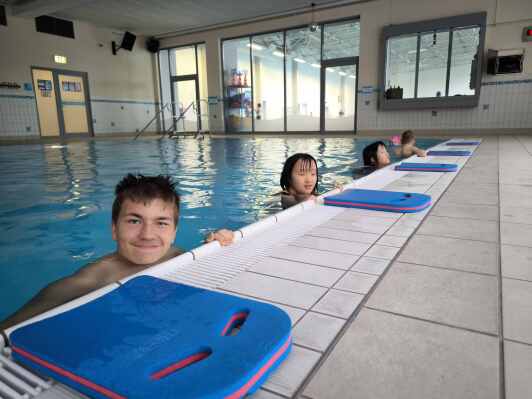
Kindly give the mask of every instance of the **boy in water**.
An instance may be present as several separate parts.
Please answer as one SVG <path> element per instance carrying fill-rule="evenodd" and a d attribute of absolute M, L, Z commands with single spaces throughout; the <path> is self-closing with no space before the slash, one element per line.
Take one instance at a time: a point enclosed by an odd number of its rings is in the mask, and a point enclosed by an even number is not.
<path fill-rule="evenodd" d="M 175 186 L 170 177 L 158 175 L 153 177 L 129 174 L 116 185 L 115 198 L 112 208 L 112 237 L 117 243 L 117 250 L 83 267 L 71 275 L 49 284 L 19 310 L 0 323 L 0 332 L 32 317 L 112 283 L 181 254 L 180 250 L 172 246 L 176 235 L 179 212 L 179 197 L 175 190 Z M 217 240 L 224 246 L 233 243 L 233 231 L 223 229 L 207 235 L 206 242 Z"/>
<path fill-rule="evenodd" d="M 416 141 L 414 134 L 411 130 L 406 130 L 408 131 L 403 132 L 401 136 L 401 148 L 396 149 L 397 155 L 403 158 L 409 157 L 415 154 L 420 157 L 426 157 L 426 151 L 415 146 Z"/>

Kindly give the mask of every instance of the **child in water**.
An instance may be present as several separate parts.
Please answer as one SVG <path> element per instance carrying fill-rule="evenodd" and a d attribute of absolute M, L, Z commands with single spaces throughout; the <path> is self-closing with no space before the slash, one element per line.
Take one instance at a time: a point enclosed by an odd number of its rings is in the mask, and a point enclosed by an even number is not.
<path fill-rule="evenodd" d="M 401 136 L 401 147 L 396 149 L 397 155 L 403 158 L 409 157 L 415 154 L 420 157 L 426 157 L 426 151 L 415 146 L 416 141 L 414 134 L 411 130 L 406 130 L 408 131 L 403 132 Z"/>
<path fill-rule="evenodd" d="M 304 201 L 315 198 L 318 194 L 317 188 L 318 186 L 318 174 L 317 163 L 314 157 L 305 153 L 297 153 L 288 158 L 284 165 L 280 180 L 280 184 L 282 189 L 281 198 L 281 203 L 283 210 Z"/>
<path fill-rule="evenodd" d="M 385 143 L 381 141 L 377 141 L 370 144 L 363 149 L 362 157 L 363 157 L 364 166 L 355 168 L 353 172 L 353 176 L 355 179 L 363 177 L 373 172 L 390 164 L 390 158 Z"/>

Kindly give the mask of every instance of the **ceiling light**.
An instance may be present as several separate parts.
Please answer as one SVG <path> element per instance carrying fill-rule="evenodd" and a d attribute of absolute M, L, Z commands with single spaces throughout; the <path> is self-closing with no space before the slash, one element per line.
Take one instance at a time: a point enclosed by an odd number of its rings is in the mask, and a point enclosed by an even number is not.
<path fill-rule="evenodd" d="M 300 63 L 306 63 L 306 61 L 300 58 L 293 58 L 294 61 Z"/>
<path fill-rule="evenodd" d="M 284 57 L 284 54 L 282 52 L 278 51 L 274 51 L 273 54 L 274 55 L 278 57 Z"/>
<path fill-rule="evenodd" d="M 356 79 L 356 76 L 354 75 L 349 75 L 349 78 Z"/>
<path fill-rule="evenodd" d="M 321 68 L 320 64 L 316 64 L 314 63 L 310 65 L 313 67 L 316 68 Z"/>
<path fill-rule="evenodd" d="M 341 72 L 340 70 L 339 74 L 343 76 L 344 76 L 348 75 L 344 72 Z"/>
<path fill-rule="evenodd" d="M 335 69 L 330 67 L 329 67 L 325 69 L 329 72 L 335 72 Z"/>
<path fill-rule="evenodd" d="M 254 43 L 250 44 L 248 42 L 247 47 L 251 47 L 252 49 L 260 51 L 264 49 L 264 47 L 260 45 Z"/>

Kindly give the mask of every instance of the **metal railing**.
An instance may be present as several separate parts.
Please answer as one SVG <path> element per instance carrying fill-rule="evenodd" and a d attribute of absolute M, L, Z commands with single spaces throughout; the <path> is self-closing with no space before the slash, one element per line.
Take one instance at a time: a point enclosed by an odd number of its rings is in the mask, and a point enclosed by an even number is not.
<path fill-rule="evenodd" d="M 135 140 L 155 121 L 162 115 L 162 119 L 165 120 L 164 112 L 168 108 L 172 114 L 171 120 L 172 120 L 171 126 L 167 129 L 163 129 L 163 135 L 168 135 L 169 138 L 178 137 L 180 133 L 186 134 L 185 119 L 186 114 L 192 109 L 196 116 L 196 124 L 197 128 L 194 134 L 194 138 L 197 138 L 200 134 L 204 135 L 205 131 L 201 128 L 200 130 L 202 113 L 198 112 L 201 109 L 195 101 L 193 101 L 184 109 L 180 103 L 180 110 L 179 115 L 173 114 L 173 106 L 175 103 L 171 102 L 165 103 L 149 122 L 138 132 L 134 138 Z M 178 132 L 176 128 L 177 125 L 181 120 L 183 124 L 183 132 Z M 206 100 L 202 99 L 199 103 L 204 102 L 208 104 Z"/>

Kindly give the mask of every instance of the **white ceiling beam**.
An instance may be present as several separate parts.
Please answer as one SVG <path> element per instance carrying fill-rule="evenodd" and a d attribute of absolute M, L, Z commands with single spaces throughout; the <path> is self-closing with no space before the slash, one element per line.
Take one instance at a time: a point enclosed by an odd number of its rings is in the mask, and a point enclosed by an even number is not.
<path fill-rule="evenodd" d="M 78 7 L 94 1 L 95 0 L 31 0 L 18 4 L 13 2 L 10 7 L 11 15 L 21 17 L 37 17 L 43 15 L 47 15 L 62 11 L 63 10 Z"/>

